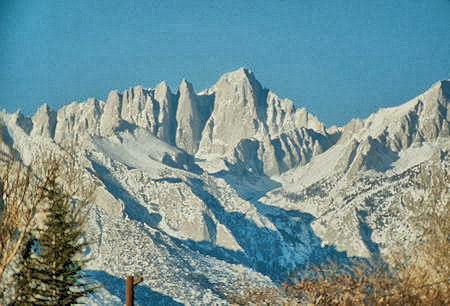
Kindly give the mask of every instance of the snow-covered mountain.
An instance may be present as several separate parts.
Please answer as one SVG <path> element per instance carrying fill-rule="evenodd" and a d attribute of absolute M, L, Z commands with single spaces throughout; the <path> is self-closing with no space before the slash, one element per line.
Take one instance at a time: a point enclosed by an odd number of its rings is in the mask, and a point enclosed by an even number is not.
<path fill-rule="evenodd" d="M 404 195 L 421 194 L 417 182 L 421 170 L 437 166 L 449 170 L 449 120 L 450 80 L 438 82 L 422 95 L 400 106 L 380 110 L 366 119 L 354 119 L 343 127 L 327 129 L 319 120 L 304 109 L 296 109 L 293 103 L 262 87 L 249 70 L 242 69 L 224 75 L 209 89 L 196 94 L 191 83 L 183 80 L 177 93 L 172 93 L 164 81 L 152 89 L 135 87 L 124 92 L 112 91 L 105 102 L 94 99 L 65 106 L 56 112 L 44 104 L 31 119 L 18 112 L 14 114 L 0 113 L 0 145 L 4 151 L 9 144 L 15 146 L 26 164 L 41 150 L 59 150 L 62 145 L 74 145 L 78 159 L 97 186 L 96 199 L 89 220 L 89 237 L 94 241 L 87 255 L 91 257 L 87 272 L 105 286 L 88 303 L 95 304 L 124 304 L 124 277 L 128 274 L 143 274 L 144 282 L 137 288 L 136 299 L 139 305 L 224 304 L 219 288 L 231 287 L 241 278 L 257 283 L 270 283 L 284 277 L 295 266 L 331 258 L 343 260 L 349 256 L 370 257 L 386 254 L 396 242 L 406 243 L 415 238 L 408 226 L 408 209 L 403 202 Z"/>

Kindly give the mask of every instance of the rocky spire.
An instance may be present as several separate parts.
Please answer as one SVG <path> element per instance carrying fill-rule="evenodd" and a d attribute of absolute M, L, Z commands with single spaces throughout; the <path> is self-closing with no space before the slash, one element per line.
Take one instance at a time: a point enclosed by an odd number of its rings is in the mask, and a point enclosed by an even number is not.
<path fill-rule="evenodd" d="M 38 135 L 46 137 L 54 138 L 56 125 L 57 121 L 57 114 L 51 107 L 46 104 L 43 104 L 34 115 L 32 118 L 33 126 L 31 133 L 32 136 Z"/>
<path fill-rule="evenodd" d="M 185 80 L 183 80 L 179 88 L 179 93 L 178 106 L 176 114 L 177 127 L 175 140 L 177 147 L 182 149 L 191 154 L 195 154 L 198 148 L 201 136 L 202 129 L 199 108 L 199 102 L 191 84 Z"/>
<path fill-rule="evenodd" d="M 101 116 L 100 126 L 101 136 L 111 136 L 113 133 L 115 128 L 119 127 L 121 122 L 122 97 L 117 90 L 113 90 L 109 94 L 102 117 Z"/>
<path fill-rule="evenodd" d="M 177 100 L 171 92 L 165 81 L 157 85 L 154 92 L 154 97 L 158 104 L 157 128 L 156 132 L 156 136 L 162 140 L 170 144 L 174 144 L 176 127 L 176 118 Z"/>

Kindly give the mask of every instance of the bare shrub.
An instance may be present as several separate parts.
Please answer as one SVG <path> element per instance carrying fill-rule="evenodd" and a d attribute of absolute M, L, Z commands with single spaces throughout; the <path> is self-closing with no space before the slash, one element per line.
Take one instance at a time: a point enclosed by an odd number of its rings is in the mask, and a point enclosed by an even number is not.
<path fill-rule="evenodd" d="M 9 280 L 4 278 L 6 271 L 10 271 L 11 266 L 28 234 L 38 229 L 44 219 L 43 210 L 48 205 L 45 194 L 56 181 L 63 193 L 72 198 L 77 205 L 73 205 L 72 215 L 82 225 L 88 213 L 88 204 L 92 202 L 92 196 L 94 192 L 94 185 L 85 172 L 77 164 L 74 157 L 73 151 L 62 151 L 58 152 L 41 150 L 29 166 L 25 166 L 20 159 L 18 153 L 11 149 L 9 153 L 0 159 L 0 299 L 4 298 L 3 294 L 7 291 Z"/>
<path fill-rule="evenodd" d="M 13 260 L 31 227 L 32 227 L 36 209 L 43 197 L 44 190 L 47 183 L 46 179 L 40 180 L 34 175 L 29 167 L 25 167 L 18 159 L 15 151 L 10 150 L 10 154 L 6 159 L 0 160 L 0 239 L 0 283 L 1 283 L 4 273 Z"/>
<path fill-rule="evenodd" d="M 222 294 L 225 299 L 233 305 L 296 305 L 297 300 L 294 296 L 288 297 L 283 287 L 265 285 L 263 286 L 256 286 L 250 284 L 249 280 L 243 279 L 238 279 L 235 284 L 238 288 L 229 289 L 217 288 Z"/>

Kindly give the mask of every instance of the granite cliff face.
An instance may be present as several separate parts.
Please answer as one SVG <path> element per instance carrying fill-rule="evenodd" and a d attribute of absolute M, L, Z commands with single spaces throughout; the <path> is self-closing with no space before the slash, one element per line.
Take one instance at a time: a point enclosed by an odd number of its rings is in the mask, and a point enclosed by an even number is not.
<path fill-rule="evenodd" d="M 10 144 L 17 149 L 24 163 L 29 163 L 42 150 L 60 150 L 63 145 L 74 145 L 78 162 L 97 186 L 94 205 L 89 217 L 88 237 L 92 242 L 87 255 L 94 259 L 88 265 L 88 273 L 104 285 L 97 296 L 90 299 L 87 304 L 121 305 L 125 302 L 121 279 L 128 273 L 142 273 L 145 279 L 136 296 L 137 304 L 174 305 L 178 303 L 205 305 L 225 303 L 217 288 L 230 286 L 243 276 L 252 283 L 270 284 L 298 265 L 332 259 L 346 260 L 348 256 L 371 257 L 387 254 L 395 242 L 406 243 L 416 238 L 408 223 L 409 209 L 404 203 L 406 196 L 420 198 L 422 193 L 418 179 L 424 170 L 438 168 L 447 173 L 450 166 L 449 108 L 450 80 L 438 82 L 422 95 L 400 106 L 381 110 L 365 119 L 354 119 L 343 127 L 326 129 L 320 121 L 304 109 L 296 109 L 290 100 L 282 99 L 263 87 L 246 68 L 223 75 L 211 89 L 196 93 L 192 85 L 184 79 L 175 95 L 164 81 L 151 90 L 138 86 L 122 92 L 112 91 L 105 102 L 94 99 L 65 106 L 56 111 L 44 104 L 31 119 L 18 112 L 14 114 L 0 113 L 0 150 L 6 153 Z"/>
<path fill-rule="evenodd" d="M 176 116 L 177 127 L 175 139 L 176 146 L 191 154 L 195 154 L 198 150 L 205 124 L 211 114 L 214 101 L 207 96 L 199 96 L 195 94 L 192 84 L 191 84 L 184 79 L 180 86 L 178 96 L 179 96 L 178 105 Z"/>
<path fill-rule="evenodd" d="M 374 169 L 384 166 L 384 160 L 380 159 L 380 154 L 387 158 L 417 142 L 429 141 L 438 137 L 445 137 L 449 135 L 448 117 L 449 81 L 438 82 L 427 92 L 400 107 L 382 109 L 365 120 L 355 119 L 342 128 L 330 131 L 315 117 L 302 108 L 296 110 L 291 100 L 278 98 L 275 94 L 263 88 L 250 71 L 242 68 L 221 77 L 215 85 L 199 94 L 195 93 L 192 85 L 184 79 L 176 95 L 172 93 L 164 81 L 154 89 L 145 89 L 139 86 L 121 93 L 113 90 L 109 95 L 106 103 L 93 99 L 79 104 L 74 103 L 59 110 L 57 115 L 47 106 L 43 106 L 33 118 L 33 134 L 52 138 L 58 143 L 69 141 L 83 145 L 83 139 L 89 136 L 116 137 L 117 133 L 137 127 L 145 129 L 163 141 L 199 158 L 214 156 L 233 164 L 252 164 L 249 170 L 271 176 L 280 174 L 298 165 L 305 165 L 315 156 L 322 153 L 335 144 L 348 146 L 335 169 L 353 172 L 363 169 Z"/>
<path fill-rule="evenodd" d="M 51 138 L 54 138 L 55 134 L 55 130 L 57 121 L 57 113 L 46 104 L 39 108 L 35 115 L 32 117 L 33 127 L 31 132 L 31 136 L 38 135 Z"/>
<path fill-rule="evenodd" d="M 292 102 L 287 99 L 281 100 L 273 93 L 262 87 L 251 72 L 245 69 L 226 74 L 210 89 L 206 93 L 215 97 L 213 111 L 207 122 L 203 132 L 198 152 L 198 156 L 214 154 L 221 156 L 232 156 L 232 160 L 236 160 L 245 164 L 249 162 L 246 157 L 257 158 L 251 162 L 261 164 L 255 171 L 269 175 L 279 174 L 297 165 L 306 163 L 312 156 L 327 149 L 333 142 L 334 138 L 327 134 L 322 123 L 316 118 L 303 109 L 295 110 Z M 242 145 L 251 142 L 255 144 L 251 146 Z"/>
<path fill-rule="evenodd" d="M 33 118 L 33 134 L 53 138 L 56 143 L 70 142 L 82 145 L 88 136 L 96 136 L 117 138 L 117 133 L 126 130 L 132 130 L 137 127 L 145 129 L 163 141 L 199 158 L 214 155 L 229 162 L 252 162 L 260 165 L 255 171 L 269 175 L 279 174 L 297 165 L 306 163 L 314 156 L 328 149 L 336 140 L 336 135 L 329 135 L 320 121 L 304 109 L 296 110 L 291 100 L 278 98 L 275 94 L 262 87 L 249 70 L 242 68 L 236 71 L 226 74 L 211 88 L 199 94 L 195 93 L 192 85 L 184 79 L 176 95 L 172 93 L 165 82 L 160 83 L 155 89 L 145 89 L 139 86 L 120 93 L 116 90 L 109 93 L 106 103 L 92 98 L 82 103 L 73 103 L 60 109 L 56 117 L 53 111 L 47 105 L 40 109 Z M 257 145 L 250 148 L 238 144 L 250 141 Z M 258 159 L 258 161 L 241 160 L 247 155 Z M 241 152 L 247 148 L 255 152 Z"/>

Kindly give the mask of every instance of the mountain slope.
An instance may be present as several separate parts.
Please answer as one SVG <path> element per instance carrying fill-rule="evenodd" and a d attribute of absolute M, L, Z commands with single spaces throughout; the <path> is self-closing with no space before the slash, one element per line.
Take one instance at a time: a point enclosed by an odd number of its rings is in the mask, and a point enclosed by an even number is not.
<path fill-rule="evenodd" d="M 212 88 L 196 94 L 191 84 L 184 80 L 174 95 L 163 81 L 154 89 L 135 87 L 124 92 L 112 91 L 105 102 L 94 99 L 81 103 L 73 103 L 55 112 L 44 104 L 31 119 L 18 112 L 14 114 L 0 113 L 0 148 L 5 153 L 10 144 L 17 149 L 24 163 L 28 163 L 42 150 L 60 150 L 62 145 L 75 144 L 77 160 L 97 186 L 95 204 L 89 216 L 88 238 L 94 242 L 86 255 L 92 258 L 87 272 L 105 286 L 87 302 L 93 304 L 123 305 L 124 301 L 123 278 L 128 274 L 143 274 L 144 281 L 136 291 L 137 305 L 156 304 L 166 305 L 189 304 L 204 305 L 225 303 L 218 288 L 232 287 L 240 277 L 258 284 L 269 284 L 281 278 L 296 266 L 331 259 L 347 260 L 349 256 L 374 257 L 387 254 L 395 243 L 413 241 L 416 233 L 409 230 L 408 209 L 404 204 L 407 195 L 420 196 L 419 178 L 424 169 L 439 168 L 449 171 L 449 81 L 439 82 L 424 94 L 400 106 L 381 110 L 364 120 L 356 119 L 341 128 L 327 130 L 319 120 L 302 109 L 295 109 L 291 101 L 279 98 L 261 85 L 249 70 L 241 69 L 223 76 Z"/>

